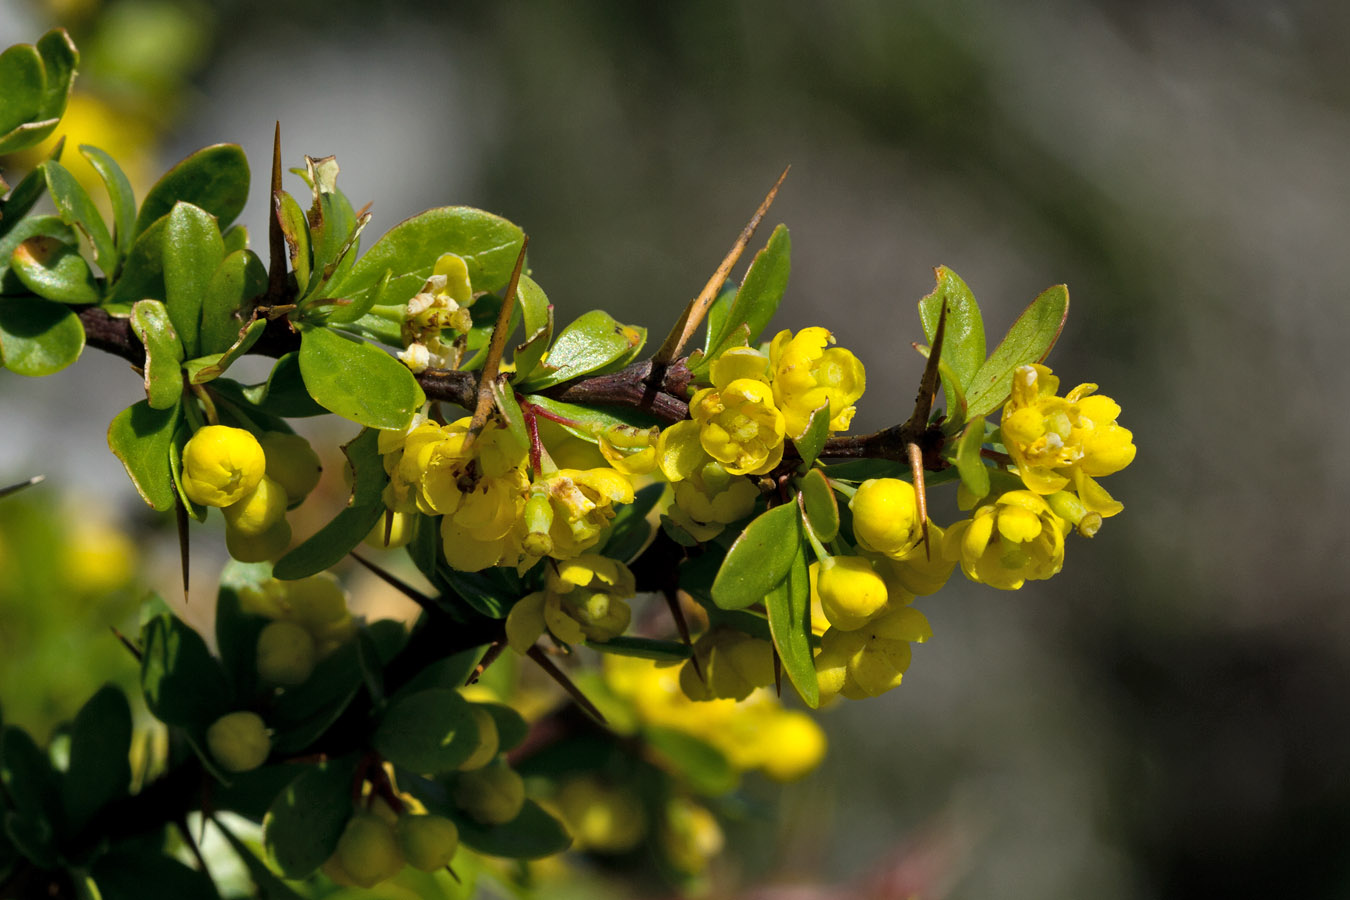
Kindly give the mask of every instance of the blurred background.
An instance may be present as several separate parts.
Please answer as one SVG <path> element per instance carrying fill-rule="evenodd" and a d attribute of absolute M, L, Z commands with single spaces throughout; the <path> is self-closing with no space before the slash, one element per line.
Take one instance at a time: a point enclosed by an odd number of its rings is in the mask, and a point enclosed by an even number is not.
<path fill-rule="evenodd" d="M 959 580 L 919 605 L 935 628 L 897 692 L 823 713 L 832 751 L 820 773 L 789 788 L 776 819 L 728 835 L 746 851 L 719 871 L 718 894 L 817 897 L 828 884 L 842 896 L 1024 898 L 1350 897 L 1350 556 L 1341 523 L 1350 493 L 1345 455 L 1350 256 L 1340 251 L 1350 229 L 1350 7 L 1316 0 L 1026 2 L 604 2 L 405 5 L 348 0 L 193 3 L 146 0 L 0 0 L 0 36 L 6 46 L 66 24 L 85 53 L 77 106 L 91 135 L 146 185 L 169 164 L 209 142 L 240 142 L 254 161 L 254 199 L 242 218 L 261 244 L 272 124 L 282 122 L 286 164 L 335 153 L 354 204 L 374 201 L 370 239 L 424 207 L 469 203 L 507 216 L 531 233 L 531 266 L 565 321 L 596 306 L 662 334 L 707 277 L 784 164 L 793 169 L 769 218 L 792 229 L 794 273 L 775 327 L 827 326 L 866 363 L 869 382 L 854 428 L 868 430 L 906 419 L 923 360 L 909 346 L 922 337 L 914 307 L 943 263 L 965 278 L 984 307 L 991 343 L 1047 285 L 1068 283 L 1073 309 L 1050 363 L 1067 387 L 1089 380 L 1121 403 L 1140 455 L 1109 487 L 1127 508 L 1092 541 L 1071 539 L 1063 574 L 1006 596 Z M 68 622 L 29 623 L 17 571 L 57 571 L 61 532 L 41 542 L 23 517 L 72 501 L 80 528 L 93 518 L 131 532 L 144 559 L 139 586 L 118 591 L 175 588 L 172 523 L 151 518 L 102 440 L 106 421 L 142 394 L 126 364 L 91 353 L 66 372 L 33 383 L 0 371 L 0 484 L 45 472 L 49 482 L 7 502 L 0 523 L 0 697 L 8 720 L 48 728 L 116 668 L 65 651 L 72 699 L 22 706 L 36 685 L 3 664 Z"/>

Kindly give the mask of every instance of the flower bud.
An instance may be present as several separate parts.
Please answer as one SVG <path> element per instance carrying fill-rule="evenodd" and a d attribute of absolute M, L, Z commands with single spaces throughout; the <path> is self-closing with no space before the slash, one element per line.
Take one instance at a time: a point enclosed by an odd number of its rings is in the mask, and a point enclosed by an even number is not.
<path fill-rule="evenodd" d="M 207 746 L 212 756 L 221 767 L 230 772 L 243 772 L 258 768 L 265 762 L 270 752 L 270 741 L 264 721 L 257 714 L 247 711 L 238 711 L 221 716 L 208 728 L 206 736 Z"/>
<path fill-rule="evenodd" d="M 288 505 L 299 504 L 314 488 L 320 479 L 322 468 L 319 458 L 307 440 L 299 435 L 276 431 L 264 433 L 259 441 L 266 457 L 266 475 L 277 482 L 284 490 L 288 498 Z"/>
<path fill-rule="evenodd" d="M 284 517 L 287 503 L 286 491 L 270 477 L 264 476 L 253 490 L 238 501 L 222 510 L 227 526 L 242 537 L 255 538 L 265 533 Z"/>
<path fill-rule="evenodd" d="M 273 621 L 263 628 L 258 637 L 256 652 L 256 665 L 259 676 L 264 682 L 284 686 L 298 685 L 308 679 L 314 668 L 317 657 L 315 643 L 309 631 L 296 623 L 284 621 Z"/>
<path fill-rule="evenodd" d="M 264 451 L 252 434 L 242 429 L 211 424 L 198 430 L 182 449 L 181 485 L 191 501 L 208 506 L 226 507 L 236 503 L 255 488 L 265 473 Z"/>
<path fill-rule="evenodd" d="M 896 478 L 882 478 L 863 481 L 849 504 L 853 519 L 853 533 L 861 548 L 899 559 L 905 557 L 913 548 L 922 535 L 918 525 L 917 501 L 913 485 Z"/>
<path fill-rule="evenodd" d="M 476 821 L 486 825 L 504 824 L 514 819 L 523 808 L 525 797 L 524 783 L 520 775 L 500 759 L 485 767 L 459 774 L 452 792 L 453 799 L 457 806 Z"/>
<path fill-rule="evenodd" d="M 621 853 L 632 849 L 644 838 L 647 826 L 646 815 L 639 800 L 632 792 L 603 784 L 593 777 L 579 777 L 568 781 L 557 796 L 557 806 L 574 840 L 574 849 L 606 853 Z"/>
<path fill-rule="evenodd" d="M 335 856 L 342 869 L 357 886 L 369 888 L 397 874 L 405 863 L 393 828 L 381 818 L 369 813 L 361 812 L 353 816 L 348 822 L 338 842 Z"/>
<path fill-rule="evenodd" d="M 496 756 L 500 747 L 499 732 L 494 718 L 484 707 L 475 705 L 470 708 L 478 732 L 478 745 L 472 753 L 458 768 L 464 771 L 479 769 L 489 764 Z"/>
<path fill-rule="evenodd" d="M 227 525 L 226 532 L 226 547 L 231 557 L 240 562 L 251 563 L 275 560 L 288 548 L 291 538 L 291 530 L 288 522 L 283 517 L 261 534 L 256 536 L 249 536 L 236 531 Z"/>
<path fill-rule="evenodd" d="M 854 630 L 862 626 L 887 604 L 888 594 L 885 583 L 867 560 L 861 557 L 840 556 L 827 558 L 811 565 L 809 571 L 812 592 L 818 594 L 822 609 L 830 624 L 842 630 Z"/>
<path fill-rule="evenodd" d="M 425 872 L 434 872 L 448 865 L 454 857 L 459 841 L 458 828 L 451 820 L 435 815 L 404 815 L 399 817 L 395 830 L 399 846 L 407 863 L 415 868 Z"/>

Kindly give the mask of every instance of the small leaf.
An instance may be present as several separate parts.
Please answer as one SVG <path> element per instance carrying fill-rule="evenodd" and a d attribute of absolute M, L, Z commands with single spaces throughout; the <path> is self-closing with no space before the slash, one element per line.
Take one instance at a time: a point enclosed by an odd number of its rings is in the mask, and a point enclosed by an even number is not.
<path fill-rule="evenodd" d="M 222 238 L 227 256 L 240 250 L 249 249 L 249 232 L 245 226 L 237 224 L 222 230 Z"/>
<path fill-rule="evenodd" d="M 350 463 L 354 474 L 353 496 L 345 508 L 316 534 L 292 550 L 277 562 L 274 571 L 277 578 L 292 580 L 306 577 L 329 568 L 343 558 L 365 538 L 383 514 L 385 508 L 382 497 L 383 488 L 388 481 L 378 449 L 378 431 L 367 428 L 342 448 Z"/>
<path fill-rule="evenodd" d="M 800 544 L 787 577 L 774 588 L 764 600 L 773 641 L 785 671 L 805 703 L 813 709 L 819 705 L 819 689 L 810 640 L 810 586 L 803 552 Z"/>
<path fill-rule="evenodd" d="M 166 511 L 174 506 L 176 494 L 171 472 L 169 455 L 181 407 L 177 405 L 171 408 L 162 410 L 151 408 L 147 401 L 140 401 L 117 415 L 108 428 L 108 446 L 122 463 L 141 497 L 155 510 Z"/>
<path fill-rule="evenodd" d="M 731 546 L 712 585 L 712 598 L 717 606 L 727 609 L 740 609 L 760 602 L 786 577 L 800 549 L 802 538 L 796 503 L 787 503 L 769 510 L 751 522 Z"/>
<path fill-rule="evenodd" d="M 791 438 L 802 460 L 799 472 L 809 468 L 822 451 L 829 436 L 830 405 L 828 400 L 813 412 L 801 436 Z"/>
<path fill-rule="evenodd" d="M 300 370 L 298 350 L 279 357 L 265 383 L 242 389 L 241 396 L 250 403 L 272 415 L 288 418 L 308 417 L 327 414 L 326 410 L 316 403 L 305 388 Z"/>
<path fill-rule="evenodd" d="M 65 368 L 78 358 L 85 344 L 85 331 L 77 315 L 65 304 L 34 298 L 0 298 L 0 359 L 6 368 L 18 374 L 35 377 L 52 374 Z"/>
<path fill-rule="evenodd" d="M 838 533 L 840 521 L 837 499 L 825 475 L 818 469 L 813 469 L 798 480 L 798 485 L 803 511 L 811 528 L 818 540 L 825 543 L 834 539 Z"/>
<path fill-rule="evenodd" d="M 237 341 L 248 322 L 252 301 L 264 293 L 267 286 L 267 271 L 255 253 L 247 250 L 238 250 L 225 256 L 211 277 L 202 302 L 199 352 L 204 355 L 224 352 Z"/>
<path fill-rule="evenodd" d="M 647 659 L 663 662 L 682 662 L 692 655 L 691 647 L 681 642 L 620 635 L 605 641 L 586 641 L 585 646 L 597 652 L 615 655 Z"/>
<path fill-rule="evenodd" d="M 985 420 L 983 416 L 978 416 L 968 422 L 957 447 L 956 464 L 963 484 L 973 497 L 982 498 L 990 492 L 990 480 L 989 471 L 981 459 L 981 450 L 985 435 Z"/>
<path fill-rule="evenodd" d="M 500 380 L 492 383 L 490 387 L 498 410 L 501 414 L 509 432 L 521 449 L 528 451 L 531 445 L 529 434 L 526 427 L 522 412 L 511 385 L 506 381 Z"/>
<path fill-rule="evenodd" d="M 321 659 L 306 682 L 283 691 L 273 704 L 268 722 L 275 730 L 272 749 L 281 754 L 297 753 L 306 749 L 323 735 L 341 716 L 362 686 L 362 674 L 356 642 L 347 642 Z"/>
<path fill-rule="evenodd" d="M 221 376 L 234 362 L 247 353 L 258 340 L 266 329 L 267 323 L 265 319 L 252 319 L 245 328 L 238 333 L 234 343 L 223 352 L 189 361 L 184 367 L 192 384 L 204 384 Z"/>
<path fill-rule="evenodd" d="M 708 309 L 705 319 L 706 324 L 704 345 L 700 352 L 700 359 L 706 358 L 712 347 L 712 339 L 723 335 L 725 331 L 730 330 L 726 324 L 728 316 L 737 293 L 738 286 L 729 281 L 723 284 L 717 296 Z"/>
<path fill-rule="evenodd" d="M 0 732 L 0 785 L 4 790 L 0 795 L 6 798 L 8 810 L 32 822 L 45 822 L 49 832 L 58 830 L 61 811 L 58 805 L 60 797 L 55 773 L 46 755 L 26 732 L 16 726 L 6 726 Z"/>
<path fill-rule="evenodd" d="M 455 689 L 429 689 L 403 697 L 390 705 L 372 738 L 372 745 L 383 757 L 396 765 L 420 774 L 433 775 L 452 771 L 471 756 L 479 742 L 479 735 L 470 704 Z"/>
<path fill-rule="evenodd" d="M 149 404 L 153 409 L 162 410 L 171 408 L 181 402 L 183 393 L 181 366 L 183 349 L 164 304 L 156 300 L 143 300 L 135 303 L 131 320 L 132 330 L 145 347 L 146 361 L 144 369 L 144 381 Z"/>
<path fill-rule="evenodd" d="M 948 304 L 941 361 L 947 363 L 956 376 L 957 387 L 963 390 L 969 387 L 980 368 L 985 363 L 986 345 L 982 316 L 978 304 L 964 281 L 946 266 L 936 268 L 936 288 L 919 302 L 919 311 L 925 334 L 929 342 L 933 341 L 944 300 Z M 950 389 L 947 393 L 950 405 L 952 394 Z"/>
<path fill-rule="evenodd" d="M 515 383 L 523 382 L 536 370 L 551 340 L 554 324 L 553 309 L 544 292 L 532 278 L 522 273 L 517 287 L 517 300 L 523 321 L 525 341 L 515 347 L 513 358 L 515 369 L 512 379 Z"/>
<path fill-rule="evenodd" d="M 0 236 L 6 235 L 10 229 L 21 223 L 46 190 L 46 181 L 41 167 L 31 170 L 0 202 Z M 48 158 L 57 158 L 64 144 L 58 141 Z"/>
<path fill-rule="evenodd" d="M 258 679 L 256 655 L 258 637 L 270 620 L 261 614 L 243 611 L 240 595 L 243 590 L 258 589 L 271 577 L 271 563 L 256 563 L 248 564 L 230 560 L 221 575 L 217 596 L 214 633 L 217 650 L 235 695 L 248 697 L 254 693 Z"/>
<path fill-rule="evenodd" d="M 233 144 L 217 144 L 197 151 L 175 165 L 151 188 L 143 202 L 134 227 L 135 235 L 143 234 L 155 221 L 168 214 L 177 202 L 190 203 L 216 218 L 220 228 L 228 227 L 242 210 L 247 199 L 250 175 L 246 157 L 241 148 Z"/>
<path fill-rule="evenodd" d="M 722 751 L 700 738 L 678 729 L 659 726 L 649 726 L 643 729 L 642 736 L 655 752 L 666 760 L 666 767 L 702 796 L 720 796 L 734 789 L 739 782 L 739 774 Z"/>
<path fill-rule="evenodd" d="M 546 413 L 545 417 L 576 437 L 595 443 L 600 432 L 614 425 L 625 425 L 647 429 L 658 422 L 655 418 L 639 411 L 616 408 L 603 409 L 567 403 L 541 395 L 532 394 L 521 398 L 522 403 L 526 403 Z"/>
<path fill-rule="evenodd" d="M 322 763 L 307 769 L 281 792 L 268 810 L 263 823 L 263 842 L 271 861 L 287 878 L 305 878 L 326 861 L 332 854 L 353 811 L 351 792 L 355 761 L 349 757 Z"/>
<path fill-rule="evenodd" d="M 126 697 L 119 688 L 106 684 L 86 702 L 77 715 L 71 729 L 68 768 L 62 780 L 61 789 L 67 823 L 73 833 L 78 833 L 100 809 L 127 793 L 131 780 L 130 754 L 132 734 L 131 710 Z"/>
<path fill-rule="evenodd" d="M 731 307 L 721 325 L 721 332 L 710 343 L 713 350 L 704 357 L 703 363 L 709 364 L 731 345 L 736 328 L 744 324 L 748 329 L 747 339 L 750 343 L 756 341 L 775 313 L 784 294 L 789 279 L 791 242 L 787 228 L 780 224 L 775 229 L 765 247 L 756 254 L 737 292 Z"/>
<path fill-rule="evenodd" d="M 125 255 L 131 247 L 136 213 L 134 193 L 128 178 L 113 158 L 100 148 L 88 145 L 79 145 L 79 151 L 100 176 L 108 193 L 113 214 L 113 224 L 114 244 L 119 257 Z"/>
<path fill-rule="evenodd" d="M 645 341 L 646 329 L 623 325 L 603 310 L 591 310 L 564 328 L 548 352 L 547 366 L 535 377 L 526 380 L 524 387 L 530 390 L 540 390 L 599 370 L 640 350 Z"/>
<path fill-rule="evenodd" d="M 483 825 L 449 803 L 432 810 L 456 822 L 462 844 L 482 854 L 513 859 L 539 859 L 560 853 L 571 845 L 571 839 L 564 826 L 535 802 L 527 799 L 516 818 L 502 825 Z"/>
<path fill-rule="evenodd" d="M 529 724 L 515 709 L 500 703 L 485 703 L 479 702 L 473 704 L 473 708 L 486 711 L 493 719 L 498 731 L 499 752 L 508 752 L 521 744 L 528 735 L 530 728 Z"/>
<path fill-rule="evenodd" d="M 36 236 L 27 239 L 14 250 L 10 260 L 10 269 L 27 288 L 40 297 L 59 302 L 76 304 L 97 302 L 100 293 L 89 267 L 74 246 L 48 236 Z"/>
<path fill-rule="evenodd" d="M 109 291 L 103 305 L 113 315 L 123 311 L 128 315 L 133 304 L 142 299 L 165 300 L 165 289 L 163 273 L 163 240 L 167 219 L 166 215 L 136 236 L 130 251 L 123 261 L 120 274 Z"/>
<path fill-rule="evenodd" d="M 95 260 L 104 273 L 110 276 L 116 271 L 118 256 L 111 234 L 89 195 L 71 173 L 55 160 L 48 160 L 42 164 L 49 192 L 61 218 L 66 224 L 79 228 L 90 241 L 95 253 Z"/>
<path fill-rule="evenodd" d="M 1020 366 L 1044 360 L 1060 334 L 1069 309 L 1069 296 L 1065 285 L 1058 285 L 1048 289 L 1038 296 L 1016 320 L 1003 340 L 978 371 L 967 391 L 968 415 L 972 417 L 987 414 L 1002 405 L 1010 394 L 1013 372 Z"/>
<path fill-rule="evenodd" d="M 337 415 L 373 428 L 388 429 L 405 429 L 425 400 L 423 392 L 408 368 L 390 355 L 370 344 L 324 327 L 302 326 L 299 362 L 305 386 L 316 402 Z"/>
<path fill-rule="evenodd" d="M 200 335 L 203 300 L 214 275 L 224 259 L 224 245 L 215 220 L 204 210 L 185 202 L 175 204 L 168 216 L 162 244 L 162 264 L 165 292 L 165 306 L 181 340 L 186 358 L 201 356 Z"/>
<path fill-rule="evenodd" d="M 37 41 L 36 48 L 43 61 L 45 78 L 45 85 L 40 112 L 44 118 L 60 118 L 64 113 L 80 56 L 75 45 L 64 28 L 52 28 Z"/>
<path fill-rule="evenodd" d="M 45 66 L 37 48 L 29 43 L 11 46 L 0 54 L 0 82 L 6 86 L 0 94 L 0 139 L 0 153 L 14 152 L 40 142 L 42 137 L 20 142 L 9 137 L 11 132 L 26 124 L 49 118 L 43 115 L 43 105 L 46 82 Z"/>
<path fill-rule="evenodd" d="M 426 211 L 396 225 L 373 245 L 353 266 L 341 283 L 329 284 L 328 293 L 359 302 L 367 291 L 376 290 L 387 272 L 394 273 L 384 290 L 382 304 L 401 305 L 419 291 L 432 272 L 436 260 L 447 251 L 464 258 L 474 291 L 495 291 L 507 284 L 523 241 L 523 232 L 507 220 L 483 211 L 466 207 L 444 207 Z"/>
<path fill-rule="evenodd" d="M 33 237 L 49 237 L 66 245 L 74 244 L 77 238 L 74 231 L 56 216 L 35 216 L 19 220 L 12 229 L 0 237 L 0 295 L 27 294 L 28 288 L 11 269 L 10 264 L 12 255 L 20 244 Z M 0 228 L 11 222 L 7 219 L 0 219 Z M 9 210 L 7 206 L 4 211 L 7 217 Z"/>
<path fill-rule="evenodd" d="M 153 618 L 142 631 L 141 683 L 149 710 L 164 723 L 194 730 L 204 729 L 218 718 L 231 710 L 232 700 L 224 672 L 198 633 L 175 616 L 165 613 Z"/>
<path fill-rule="evenodd" d="M 216 825 L 250 874 L 261 900 L 305 900 L 302 896 L 293 890 L 257 857 L 249 847 L 218 821 L 213 819 Z"/>
<path fill-rule="evenodd" d="M 292 195 L 283 191 L 277 197 L 275 213 L 287 245 L 292 271 L 296 280 L 296 288 L 298 296 L 304 296 L 308 287 L 312 266 L 311 240 L 308 221 L 304 211 Z"/>

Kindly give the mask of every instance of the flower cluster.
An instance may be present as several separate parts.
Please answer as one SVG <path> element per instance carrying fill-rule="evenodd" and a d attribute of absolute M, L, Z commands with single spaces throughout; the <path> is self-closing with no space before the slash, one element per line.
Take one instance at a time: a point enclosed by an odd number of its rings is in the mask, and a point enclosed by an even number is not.
<path fill-rule="evenodd" d="M 462 351 L 458 338 L 471 329 L 472 323 L 469 310 L 475 298 L 470 282 L 467 266 L 463 258 L 453 253 L 445 253 L 437 259 L 431 275 L 421 290 L 409 300 L 402 321 L 402 336 L 405 349 L 395 354 L 416 374 L 431 368 L 451 368 L 458 364 Z M 453 335 L 447 340 L 445 331 Z"/>
<path fill-rule="evenodd" d="M 265 432 L 260 439 L 245 429 L 220 425 L 207 425 L 198 430 L 183 447 L 181 458 L 181 486 L 192 503 L 221 508 L 226 522 L 226 545 L 232 557 L 245 563 L 274 559 L 290 543 L 291 531 L 284 513 L 301 502 L 317 484 L 322 470 L 317 456 L 302 436 L 284 432 Z"/>

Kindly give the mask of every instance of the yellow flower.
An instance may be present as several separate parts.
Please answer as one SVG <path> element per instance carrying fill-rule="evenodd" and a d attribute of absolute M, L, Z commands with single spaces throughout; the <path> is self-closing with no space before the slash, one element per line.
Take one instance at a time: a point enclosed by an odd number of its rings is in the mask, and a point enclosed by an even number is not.
<path fill-rule="evenodd" d="M 566 559 L 575 556 L 596 545 L 615 513 L 614 504 L 633 503 L 634 493 L 631 481 L 621 473 L 609 468 L 596 468 L 588 470 L 561 469 L 534 482 L 530 489 L 531 497 L 547 497 L 549 507 L 539 520 L 529 522 L 530 535 L 527 539 L 530 552 L 546 554 L 556 559 Z"/>
<path fill-rule="evenodd" d="M 268 530 L 285 515 L 288 497 L 286 490 L 270 477 L 264 476 L 252 491 L 235 503 L 222 510 L 227 526 L 243 537 L 256 538 Z"/>
<path fill-rule="evenodd" d="M 397 356 L 415 372 L 420 372 L 429 367 L 452 368 L 458 364 L 461 348 L 455 345 L 453 337 L 448 341 L 441 333 L 447 329 L 454 333 L 466 333 L 472 326 L 469 309 L 474 299 L 465 260 L 454 253 L 444 253 L 436 262 L 431 275 L 420 292 L 410 299 L 405 310 L 402 333 L 406 349 Z"/>
<path fill-rule="evenodd" d="M 690 415 L 699 428 L 699 440 L 703 449 L 733 474 L 765 474 L 782 460 L 786 420 L 775 404 L 772 389 L 766 381 L 740 376 L 728 381 L 721 380 L 740 370 L 733 364 L 717 365 L 732 353 L 728 352 L 713 367 L 714 387 L 699 390 L 690 401 Z"/>
<path fill-rule="evenodd" d="M 971 580 L 1002 589 L 1019 589 L 1026 580 L 1047 579 L 1060 571 L 1064 553 L 1064 537 L 1070 526 L 1052 511 L 1044 499 L 1031 491 L 1018 490 L 1004 493 L 993 502 L 979 507 L 970 518 L 957 523 L 949 528 L 944 538 L 942 549 L 944 556 L 960 563 L 964 572 Z"/>
<path fill-rule="evenodd" d="M 854 537 L 861 548 L 888 556 L 894 559 L 902 559 L 912 554 L 922 537 L 915 490 L 909 482 L 893 478 L 864 480 L 849 503 L 852 518 Z"/>
<path fill-rule="evenodd" d="M 927 641 L 931 636 L 931 628 L 923 614 L 910 606 L 901 606 L 874 619 L 861 629 L 847 632 L 833 627 L 824 633 L 815 661 L 822 698 L 840 694 L 851 699 L 877 696 L 899 685 L 911 661 L 910 643 Z"/>
<path fill-rule="evenodd" d="M 947 559 L 943 554 L 944 530 L 930 520 L 928 527 L 928 551 L 921 545 L 916 546 L 907 556 L 899 560 L 887 556 L 862 554 L 871 560 L 876 570 L 886 583 L 891 600 L 903 592 L 913 595 L 930 595 L 937 592 L 947 581 L 955 567 L 955 561 Z"/>
<path fill-rule="evenodd" d="M 322 468 L 319 458 L 307 440 L 299 435 L 282 432 L 265 432 L 259 440 L 266 456 L 266 474 L 284 488 L 290 506 L 299 503 L 314 489 L 320 479 Z"/>
<path fill-rule="evenodd" d="M 605 460 L 617 470 L 627 475 L 642 475 L 651 473 L 656 467 L 656 450 L 659 433 L 658 428 L 642 429 L 624 425 L 614 425 L 598 434 L 598 447 Z"/>
<path fill-rule="evenodd" d="M 573 645 L 587 640 L 604 642 L 623 633 L 631 618 L 631 609 L 625 600 L 635 594 L 636 586 L 635 577 L 622 562 L 595 554 L 585 554 L 574 559 L 566 560 L 549 569 L 545 590 L 528 595 L 512 606 L 506 625 L 508 644 L 519 653 L 526 653 L 546 628 L 560 641 Z"/>
<path fill-rule="evenodd" d="M 225 507 L 232 505 L 254 490 L 264 476 L 266 465 L 263 449 L 253 435 L 242 429 L 217 425 L 208 425 L 197 431 L 183 448 L 181 478 L 183 489 L 192 501 L 206 506 Z"/>
<path fill-rule="evenodd" d="M 829 431 L 847 430 L 856 410 L 854 405 L 865 390 L 865 372 L 861 362 L 849 351 L 842 348 L 825 348 L 835 340 L 829 331 L 820 327 L 807 327 L 793 336 L 790 330 L 779 331 L 770 345 L 770 359 L 774 397 L 786 418 L 787 433 L 796 439 L 804 433 L 815 410 L 828 403 Z"/>
<path fill-rule="evenodd" d="M 832 626 L 841 630 L 851 631 L 861 627 L 886 607 L 888 599 L 887 585 L 866 558 L 853 556 L 834 556 L 811 564 L 808 570 L 812 600 L 819 603 L 824 616 Z"/>
<path fill-rule="evenodd" d="M 1092 479 L 1115 473 L 1129 465 L 1136 453 L 1131 432 L 1115 423 L 1121 407 L 1108 397 L 1096 394 L 1096 384 L 1080 384 L 1063 397 L 1057 396 L 1059 380 L 1043 364 L 1020 366 L 1013 377 L 1011 397 L 1004 407 L 1000 428 L 1007 448 L 1027 488 L 1044 496 L 1074 485 L 1088 510 L 1109 517 L 1124 508 Z"/>
<path fill-rule="evenodd" d="M 695 643 L 694 650 L 704 676 L 701 680 L 691 661 L 685 663 L 680 673 L 680 685 L 686 695 L 695 700 L 727 699 L 742 700 L 757 688 L 773 683 L 773 649 L 769 642 L 730 629 L 716 628 L 701 636 Z"/>

